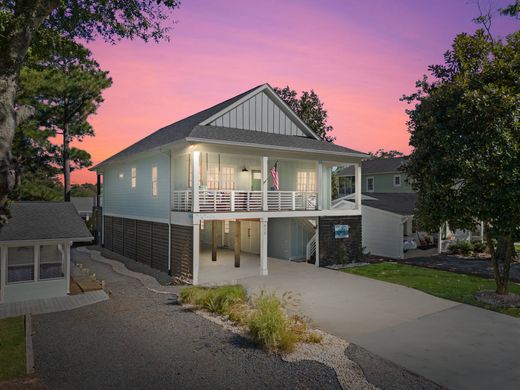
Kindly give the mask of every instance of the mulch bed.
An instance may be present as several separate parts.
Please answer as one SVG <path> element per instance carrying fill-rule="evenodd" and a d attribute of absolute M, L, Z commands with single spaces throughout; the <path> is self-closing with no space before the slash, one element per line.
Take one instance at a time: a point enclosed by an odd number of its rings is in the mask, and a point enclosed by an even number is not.
<path fill-rule="evenodd" d="M 475 298 L 479 301 L 493 306 L 505 308 L 520 308 L 520 295 L 512 293 L 510 293 L 507 295 L 500 295 L 493 291 L 482 291 L 475 294 Z"/>

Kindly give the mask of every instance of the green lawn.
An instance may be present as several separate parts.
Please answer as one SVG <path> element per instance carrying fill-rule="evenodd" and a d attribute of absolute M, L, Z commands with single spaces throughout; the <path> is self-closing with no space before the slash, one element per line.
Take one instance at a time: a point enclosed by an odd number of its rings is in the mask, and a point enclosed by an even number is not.
<path fill-rule="evenodd" d="M 23 315 L 19 317 L 11 317 L 13 318 L 0 319 L 0 381 L 6 380 L 21 376 L 26 373 L 25 350 L 25 341 L 24 320 Z"/>
<path fill-rule="evenodd" d="M 516 308 L 508 308 L 498 309 L 482 303 L 478 301 L 474 298 L 474 294 L 479 291 L 486 290 L 495 290 L 495 284 L 493 280 L 483 278 L 476 276 L 472 276 L 408 265 L 387 262 L 383 263 L 373 264 L 366 266 L 344 269 L 343 272 L 364 276 L 417 289 L 435 296 L 500 312 L 516 317 L 520 317 L 520 309 Z M 510 283 L 509 291 L 520 294 L 520 285 L 516 284 Z"/>

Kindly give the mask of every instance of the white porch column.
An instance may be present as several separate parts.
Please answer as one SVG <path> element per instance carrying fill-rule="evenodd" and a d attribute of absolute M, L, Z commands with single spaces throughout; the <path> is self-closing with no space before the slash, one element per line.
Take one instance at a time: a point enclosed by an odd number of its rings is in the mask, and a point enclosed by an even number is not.
<path fill-rule="evenodd" d="M 261 178 L 262 202 L 262 210 L 264 211 L 268 211 L 268 198 L 267 200 L 268 194 L 268 159 L 267 155 L 262 157 Z"/>
<path fill-rule="evenodd" d="M 362 178 L 361 165 L 360 163 L 358 164 L 354 164 L 355 176 L 355 206 L 356 210 L 361 210 L 361 198 L 362 190 L 361 192 L 362 186 Z"/>
<path fill-rule="evenodd" d="M 260 223 L 260 275 L 268 275 L 267 255 L 268 249 L 268 218 L 261 218 Z"/>
<path fill-rule="evenodd" d="M 5 289 L 7 277 L 7 251 L 8 253 L 7 247 L 3 246 L 0 249 L 0 302 L 3 302 L 5 298 Z"/>
<path fill-rule="evenodd" d="M 192 252 L 193 259 L 193 270 L 192 281 L 193 285 L 198 285 L 199 270 L 200 264 L 200 221 L 193 221 L 193 254 Z"/>
<path fill-rule="evenodd" d="M 438 254 L 441 254 L 442 252 L 442 224 L 441 227 L 439 229 L 438 246 Z"/>
<path fill-rule="evenodd" d="M 66 286 L 67 294 L 70 293 L 70 254 L 71 244 L 67 242 L 64 246 L 64 272 L 66 280 Z"/>
<path fill-rule="evenodd" d="M 200 212 L 199 205 L 199 195 L 200 179 L 199 172 L 200 156 L 200 152 L 195 149 L 192 153 L 192 168 L 193 166 L 192 173 L 192 205 L 193 203 L 192 212 Z"/>
<path fill-rule="evenodd" d="M 321 161 L 320 160 L 317 164 L 317 176 L 316 174 L 317 182 L 317 208 L 318 210 L 322 210 L 322 206 L 323 194 L 324 193 L 323 188 L 323 165 Z"/>
<path fill-rule="evenodd" d="M 316 240 L 315 259 L 315 266 L 319 267 L 320 251 L 319 240 L 320 236 L 319 229 L 319 217 L 316 217 Z"/>

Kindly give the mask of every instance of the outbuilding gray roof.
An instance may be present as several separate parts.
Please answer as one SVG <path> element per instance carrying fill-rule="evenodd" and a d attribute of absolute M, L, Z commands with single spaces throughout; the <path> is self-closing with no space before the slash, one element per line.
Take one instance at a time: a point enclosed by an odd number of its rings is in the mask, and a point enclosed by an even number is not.
<path fill-rule="evenodd" d="M 375 198 L 377 200 L 370 200 L 366 199 L 362 201 L 362 205 L 390 212 L 404 216 L 414 215 L 414 212 L 417 200 L 417 193 L 366 193 L 367 197 Z"/>
<path fill-rule="evenodd" d="M 78 212 L 92 212 L 92 211 L 94 204 L 94 198 L 90 196 L 88 197 L 71 197 L 71 202 L 75 207 Z"/>
<path fill-rule="evenodd" d="M 95 170 L 106 164 L 131 155 L 151 150 L 170 143 L 184 139 L 188 141 L 192 139 L 220 141 L 255 144 L 282 148 L 286 149 L 294 147 L 298 149 L 341 154 L 353 154 L 365 157 L 364 153 L 310 137 L 287 136 L 248 130 L 214 126 L 208 125 L 200 126 L 201 123 L 235 103 L 255 90 L 266 84 L 255 87 L 223 102 L 176 122 L 160 129 L 100 163 L 89 170 Z"/>
<path fill-rule="evenodd" d="M 0 229 L 0 243 L 4 242 L 21 241 L 29 241 L 57 239 L 68 239 L 76 241 L 90 241 L 94 239 L 72 203 L 64 202 L 43 202 L 36 201 L 32 202 L 16 202 L 10 206 L 11 217 L 6 225 Z"/>
<path fill-rule="evenodd" d="M 407 157 L 384 158 L 380 158 L 362 161 L 361 166 L 362 174 L 364 175 L 368 174 L 389 173 L 395 173 L 400 172 L 400 168 L 406 163 Z M 354 176 L 354 166 L 348 166 L 341 170 L 339 173 L 340 176 Z"/>

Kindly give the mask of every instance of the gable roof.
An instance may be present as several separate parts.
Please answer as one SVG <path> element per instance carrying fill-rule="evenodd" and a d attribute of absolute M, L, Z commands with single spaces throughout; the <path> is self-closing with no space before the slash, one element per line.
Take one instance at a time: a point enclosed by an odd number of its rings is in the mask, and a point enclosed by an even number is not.
<path fill-rule="evenodd" d="M 362 175 L 370 174 L 391 173 L 399 173 L 401 167 L 405 164 L 408 157 L 404 156 L 405 157 L 381 158 L 366 160 L 362 161 L 361 165 Z M 354 166 L 349 166 L 342 169 L 339 173 L 340 176 L 354 176 Z"/>
<path fill-rule="evenodd" d="M 417 200 L 417 193 L 370 193 L 369 196 L 376 199 L 372 200 L 367 198 L 362 200 L 362 205 L 394 213 L 403 216 L 410 216 L 414 214 L 415 207 Z"/>
<path fill-rule="evenodd" d="M 94 199 L 91 195 L 87 197 L 71 197 L 71 202 L 74 206 L 78 212 L 92 212 L 92 211 L 94 204 Z"/>
<path fill-rule="evenodd" d="M 29 241 L 63 239 L 69 239 L 75 241 L 90 241 L 94 239 L 72 203 L 66 202 L 16 202 L 10 206 L 11 217 L 6 225 L 4 225 L 0 231 L 0 243 L 16 241 Z"/>
<path fill-rule="evenodd" d="M 95 170 L 107 164 L 131 155 L 147 151 L 184 139 L 189 142 L 196 140 L 217 143 L 225 141 L 289 149 L 294 149 L 295 144 L 301 145 L 297 149 L 348 155 L 358 157 L 366 157 L 364 153 L 340 146 L 321 140 L 285 103 L 268 84 L 262 84 L 218 104 L 160 129 L 89 169 Z M 270 98 L 275 100 L 284 107 L 284 111 L 308 134 L 304 137 L 267 133 L 254 130 L 249 130 L 211 125 L 217 119 L 251 97 L 263 91 L 268 94 Z"/>

